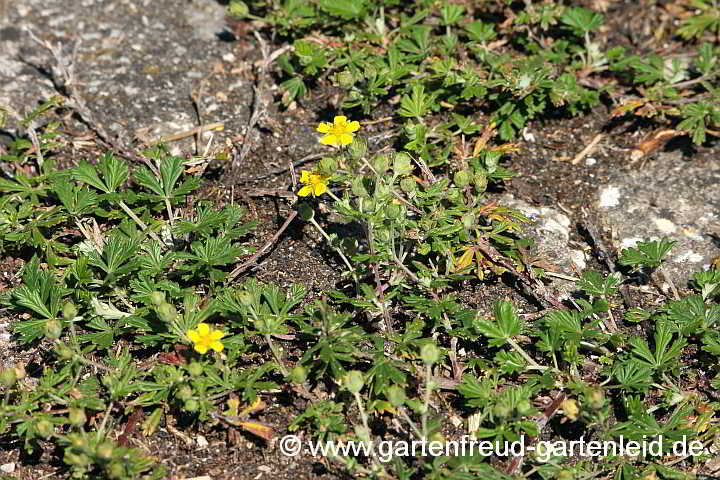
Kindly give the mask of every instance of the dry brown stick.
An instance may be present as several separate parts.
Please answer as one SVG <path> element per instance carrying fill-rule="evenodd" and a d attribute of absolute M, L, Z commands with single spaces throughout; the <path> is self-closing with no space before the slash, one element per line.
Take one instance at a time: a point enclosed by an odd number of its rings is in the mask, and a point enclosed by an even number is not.
<path fill-rule="evenodd" d="M 56 45 L 38 38 L 31 29 L 25 28 L 32 40 L 49 51 L 56 63 L 62 79 L 52 78 L 56 90 L 68 100 L 68 105 L 78 114 L 85 125 L 92 130 L 106 149 L 115 151 L 121 155 L 131 160 L 145 164 L 155 175 L 160 176 L 158 168 L 148 159 L 134 153 L 127 147 L 112 139 L 102 126 L 96 122 L 91 110 L 87 106 L 83 98 L 75 87 L 76 83 L 74 66 L 80 44 L 79 39 L 74 45 L 72 55 L 69 59 L 63 55 L 61 45 Z"/>
<path fill-rule="evenodd" d="M 275 169 L 258 176 L 253 177 L 246 179 L 251 181 L 267 178 L 276 175 L 284 173 L 292 168 L 298 167 L 310 161 L 321 158 L 328 154 L 322 153 L 316 153 L 308 155 L 295 162 L 291 162 L 286 166 Z"/>
<path fill-rule="evenodd" d="M 531 442 L 535 442 L 544 428 L 563 402 L 565 399 L 565 393 L 560 392 L 545 409 L 542 416 L 538 419 L 536 421 L 538 436 L 530 437 Z M 521 455 L 514 457 L 506 469 L 506 473 L 512 475 L 521 467 L 525 456 L 522 453 Z"/>
<path fill-rule="evenodd" d="M 587 211 L 583 210 L 586 219 L 580 221 L 580 225 L 588 234 L 594 245 L 598 259 L 604 262 L 611 273 L 615 273 L 617 270 L 615 263 L 605 247 L 596 227 L 592 224 L 588 218 Z M 628 308 L 632 308 L 633 304 L 630 298 L 627 287 L 626 285 L 620 285 L 619 289 L 625 305 Z"/>
<path fill-rule="evenodd" d="M 254 34 L 259 44 L 263 60 L 255 70 L 255 83 L 253 86 L 253 101 L 251 114 L 246 125 L 245 136 L 242 147 L 237 157 L 233 162 L 235 167 L 240 166 L 249 152 L 251 144 L 248 140 L 251 130 L 253 130 L 261 118 L 266 115 L 268 106 L 270 102 L 266 91 L 266 70 L 270 63 L 269 56 L 270 55 L 267 44 L 259 33 L 255 30 Z"/>
<path fill-rule="evenodd" d="M 292 210 L 282 226 L 280 228 L 269 241 L 246 261 L 234 269 L 229 275 L 228 282 L 232 282 L 236 277 L 249 268 L 254 265 L 259 257 L 278 240 L 281 235 L 287 228 L 295 217 L 296 217 L 298 212 L 296 210 Z"/>
<path fill-rule="evenodd" d="M 602 133 L 598 133 L 583 150 L 576 155 L 571 162 L 572 165 L 576 165 L 592 152 L 600 141 L 606 135 Z"/>
<path fill-rule="evenodd" d="M 384 289 L 381 281 L 377 261 L 372 261 L 372 268 L 376 284 L 376 294 L 380 297 L 380 301 L 382 305 L 382 312 L 388 335 L 390 335 L 394 333 L 391 320 L 385 301 Z M 371 223 L 367 223 L 366 228 L 370 252 L 370 256 L 375 256 L 374 239 Z"/>
<path fill-rule="evenodd" d="M 539 291 L 539 287 L 545 288 L 540 281 L 531 277 L 527 272 L 520 272 L 510 260 L 506 258 L 497 250 L 484 240 L 480 239 L 478 242 L 478 246 L 483 253 L 494 263 L 506 268 L 522 281 L 528 288 L 529 292 L 542 303 L 548 303 L 558 309 L 567 309 L 562 303 L 545 292 Z"/>

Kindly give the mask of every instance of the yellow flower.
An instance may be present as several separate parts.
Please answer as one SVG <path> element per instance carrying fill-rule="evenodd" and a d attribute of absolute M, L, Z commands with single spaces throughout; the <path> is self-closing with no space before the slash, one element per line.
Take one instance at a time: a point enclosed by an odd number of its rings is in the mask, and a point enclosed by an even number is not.
<path fill-rule="evenodd" d="M 300 181 L 301 183 L 306 184 L 299 190 L 298 195 L 302 197 L 308 196 L 312 193 L 313 196 L 319 196 L 327 192 L 327 187 L 330 177 L 322 175 L 318 173 L 312 173 L 308 171 L 302 171 Z"/>
<path fill-rule="evenodd" d="M 189 330 L 187 334 L 190 340 L 195 344 L 194 349 L 201 354 L 205 354 L 210 348 L 220 353 L 224 348 L 224 344 L 219 340 L 224 337 L 225 333 L 219 330 L 214 329 L 209 325 L 205 323 L 199 323 L 195 330 Z"/>
<path fill-rule="evenodd" d="M 317 131 L 326 134 L 321 140 L 321 144 L 337 146 L 342 145 L 350 145 L 353 141 L 353 137 L 352 133 L 357 131 L 360 127 L 359 121 L 354 121 L 348 122 L 346 116 L 335 116 L 332 124 L 323 122 L 317 127 Z"/>

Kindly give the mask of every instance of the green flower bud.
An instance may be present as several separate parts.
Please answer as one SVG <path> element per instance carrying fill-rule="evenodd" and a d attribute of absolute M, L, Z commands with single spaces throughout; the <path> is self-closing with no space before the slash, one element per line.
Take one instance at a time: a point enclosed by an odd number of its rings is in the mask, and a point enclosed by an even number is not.
<path fill-rule="evenodd" d="M 473 178 L 473 183 L 475 187 L 478 192 L 483 192 L 486 190 L 488 182 L 486 174 L 483 172 L 476 172 Z"/>
<path fill-rule="evenodd" d="M 79 466 L 80 467 L 89 465 L 91 462 L 89 456 L 83 453 L 77 454 L 70 451 L 66 449 L 64 457 L 64 461 L 69 465 Z"/>
<path fill-rule="evenodd" d="M 463 225 L 466 229 L 470 229 L 475 225 L 476 219 L 475 215 L 468 213 L 470 214 L 463 215 L 461 219 Z"/>
<path fill-rule="evenodd" d="M 558 480 L 574 480 L 575 476 L 572 471 L 568 470 L 559 470 L 555 475 L 555 479 Z"/>
<path fill-rule="evenodd" d="M 463 188 L 470 184 L 471 179 L 471 175 L 469 171 L 465 170 L 461 170 L 456 172 L 455 173 L 453 178 L 456 186 L 460 188 Z"/>
<path fill-rule="evenodd" d="M 240 0 L 231 0 L 229 7 L 229 13 L 232 17 L 241 19 L 249 15 L 249 8 L 246 3 Z"/>
<path fill-rule="evenodd" d="M 188 385 L 183 385 L 177 390 L 176 395 L 176 397 L 181 400 L 183 401 L 187 401 L 188 400 L 193 396 L 193 392 L 192 388 Z"/>
<path fill-rule="evenodd" d="M 393 157 L 393 171 L 395 176 L 406 176 L 410 174 L 413 170 L 412 159 L 408 153 L 402 152 L 397 152 Z"/>
<path fill-rule="evenodd" d="M 59 358 L 64 360 L 68 360 L 72 358 L 74 354 L 73 350 L 64 343 L 59 343 L 55 345 L 54 351 Z"/>
<path fill-rule="evenodd" d="M 350 155 L 353 159 L 358 160 L 362 158 L 367 154 L 368 150 L 368 145 L 367 141 L 364 137 L 357 135 L 353 136 L 353 141 L 348 147 L 348 151 Z"/>
<path fill-rule="evenodd" d="M 110 375 L 105 375 L 101 377 L 101 383 L 106 387 L 110 388 L 114 385 L 115 380 L 114 376 Z"/>
<path fill-rule="evenodd" d="M 298 384 L 303 384 L 307 379 L 308 373 L 307 368 L 298 363 L 291 371 L 290 374 L 290 378 L 293 383 Z"/>
<path fill-rule="evenodd" d="M 246 290 L 238 290 L 235 294 L 237 300 L 243 305 L 247 307 L 253 304 L 254 299 L 252 293 Z"/>
<path fill-rule="evenodd" d="M 407 178 L 403 178 L 400 182 L 400 187 L 403 192 L 408 193 L 414 193 L 417 187 L 417 183 L 415 179 L 411 177 L 405 177 Z"/>
<path fill-rule="evenodd" d="M 68 418 L 69 423 L 73 426 L 77 427 L 81 427 L 87 422 L 87 418 L 83 408 L 75 407 L 69 409 Z"/>
<path fill-rule="evenodd" d="M 35 424 L 35 430 L 40 437 L 47 439 L 54 433 L 54 427 L 51 421 L 46 419 L 42 419 Z"/>
<path fill-rule="evenodd" d="M 148 437 L 152 436 L 159 426 L 163 416 L 164 412 L 162 408 L 156 408 L 145 420 L 142 425 L 142 431 L 145 436 Z"/>
<path fill-rule="evenodd" d="M 377 155 L 372 159 L 371 163 L 374 170 L 379 176 L 384 176 L 389 167 L 390 163 L 390 158 L 386 155 Z"/>
<path fill-rule="evenodd" d="M 332 157 L 323 157 L 320 162 L 319 167 L 320 171 L 325 174 L 332 175 L 336 171 L 338 167 L 338 163 L 336 158 Z"/>
<path fill-rule="evenodd" d="M 388 400 L 394 407 L 398 407 L 404 405 L 407 398 L 404 389 L 396 385 L 392 385 L 386 390 L 385 395 Z"/>
<path fill-rule="evenodd" d="M 61 322 L 56 319 L 48 319 L 45 324 L 45 337 L 51 340 L 59 339 L 62 334 L 63 327 Z"/>
<path fill-rule="evenodd" d="M 157 307 L 158 307 L 164 303 L 165 303 L 165 293 L 160 291 L 153 291 L 150 295 L 150 300 L 152 304 L 153 305 Z"/>
<path fill-rule="evenodd" d="M 435 344 L 431 343 L 426 343 L 421 347 L 420 352 L 420 356 L 424 363 L 428 365 L 432 365 L 438 361 L 440 357 L 440 352 L 438 348 Z"/>
<path fill-rule="evenodd" d="M 113 462 L 108 466 L 107 471 L 108 477 L 114 480 L 117 479 L 123 479 L 127 477 L 127 474 L 124 465 L 120 462 Z"/>
<path fill-rule="evenodd" d="M 377 70 L 374 66 L 369 64 L 365 64 L 364 69 L 364 75 L 366 79 L 370 79 L 375 77 L 376 75 L 377 77 Z"/>
<path fill-rule="evenodd" d="M 338 72 L 335 76 L 335 80 L 340 87 L 345 89 L 349 89 L 354 85 L 355 81 L 354 75 L 350 72 L 346 70 L 342 70 L 344 71 Z"/>
<path fill-rule="evenodd" d="M 588 398 L 588 404 L 591 409 L 597 410 L 602 408 L 605 404 L 605 395 L 603 391 L 598 389 L 599 390 L 593 390 L 589 393 Z"/>
<path fill-rule="evenodd" d="M 76 307 L 72 301 L 68 301 L 64 303 L 63 310 L 62 309 L 63 314 L 63 318 L 66 320 L 71 320 L 77 316 L 78 312 L 78 311 Z"/>
<path fill-rule="evenodd" d="M 459 204 L 463 203 L 463 194 L 461 190 L 459 188 L 453 187 L 454 188 L 449 188 L 447 191 L 447 197 L 449 201 L 455 204 Z"/>
<path fill-rule="evenodd" d="M 200 376 L 203 372 L 203 366 L 201 363 L 197 362 L 191 362 L 188 366 L 188 372 L 189 372 L 191 376 Z"/>
<path fill-rule="evenodd" d="M 402 205 L 394 204 L 387 205 L 385 213 L 387 218 L 392 220 L 396 220 L 404 216 L 403 214 L 404 212 Z"/>
<path fill-rule="evenodd" d="M 522 400 L 518 403 L 517 407 L 517 411 L 519 415 L 526 415 L 532 410 L 532 406 L 530 402 L 527 400 Z"/>
<path fill-rule="evenodd" d="M 156 309 L 157 314 L 160 319 L 164 322 L 168 323 L 172 323 L 176 319 L 177 315 L 177 311 L 175 307 L 171 304 L 167 303 L 161 303 Z"/>
<path fill-rule="evenodd" d="M 200 406 L 198 401 L 194 399 L 189 399 L 184 402 L 184 409 L 190 412 L 195 412 L 199 409 L 199 405 Z"/>
<path fill-rule="evenodd" d="M 7 387 L 12 387 L 16 383 L 17 379 L 14 369 L 10 368 L 8 369 L 3 369 L 0 373 L 0 385 Z"/>
<path fill-rule="evenodd" d="M 498 419 L 502 419 L 506 418 L 510 415 L 511 411 L 510 407 L 508 405 L 504 404 L 496 404 L 493 409 L 493 413 L 494 417 Z"/>
<path fill-rule="evenodd" d="M 298 213 L 301 219 L 305 221 L 311 221 L 314 217 L 314 210 L 307 202 L 303 202 L 298 205 Z"/>
<path fill-rule="evenodd" d="M 343 379 L 343 385 L 352 393 L 359 393 L 362 389 L 364 385 L 364 380 L 362 372 L 356 370 L 352 370 L 347 373 Z"/>
<path fill-rule="evenodd" d="M 26 376 L 26 372 L 25 367 L 23 364 L 19 363 L 14 365 L 13 369 L 15 373 L 17 380 L 21 380 L 25 378 Z"/>
<path fill-rule="evenodd" d="M 356 425 L 354 428 L 355 433 L 358 438 L 359 438 L 361 442 L 369 442 L 371 437 L 369 429 L 363 425 Z"/>
<path fill-rule="evenodd" d="M 353 179 L 351 186 L 351 191 L 355 196 L 362 197 L 369 197 L 369 194 L 365 185 L 365 177 L 358 176 Z"/>
<path fill-rule="evenodd" d="M 114 445 L 110 442 L 106 441 L 97 445 L 96 450 L 96 455 L 101 459 L 107 461 L 113 458 Z"/>
<path fill-rule="evenodd" d="M 369 199 L 364 199 L 361 205 L 361 210 L 362 212 L 367 214 L 371 214 L 375 212 L 376 204 L 376 202 L 372 199 L 367 198 Z"/>

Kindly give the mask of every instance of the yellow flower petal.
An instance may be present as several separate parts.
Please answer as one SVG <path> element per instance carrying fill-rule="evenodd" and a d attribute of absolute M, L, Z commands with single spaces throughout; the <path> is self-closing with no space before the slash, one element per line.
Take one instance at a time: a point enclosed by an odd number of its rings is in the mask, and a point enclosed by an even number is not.
<path fill-rule="evenodd" d="M 352 121 L 347 125 L 346 130 L 351 133 L 356 131 L 360 129 L 360 125 L 358 121 Z"/>
<path fill-rule="evenodd" d="M 301 182 L 306 184 L 310 182 L 311 174 L 311 172 L 305 170 L 301 172 L 301 178 L 300 180 Z"/>
<path fill-rule="evenodd" d="M 307 185 L 303 187 L 298 191 L 298 196 L 303 197 L 305 197 L 311 194 L 312 190 L 312 186 L 311 185 Z"/>
<path fill-rule="evenodd" d="M 203 354 L 207 353 L 208 350 L 207 346 L 203 343 L 197 343 L 194 347 L 194 348 L 198 353 Z"/>
<path fill-rule="evenodd" d="M 327 192 L 327 187 L 325 183 L 316 183 L 314 186 L 314 192 L 313 192 L 315 196 L 319 196 Z"/>
<path fill-rule="evenodd" d="M 221 352 L 224 348 L 224 346 L 222 342 L 216 341 L 211 343 L 210 348 L 211 348 L 217 352 Z"/>
<path fill-rule="evenodd" d="M 316 130 L 319 132 L 324 133 L 328 133 L 332 130 L 332 125 L 328 123 L 322 122 L 321 122 L 318 126 Z"/>
<path fill-rule="evenodd" d="M 329 145 L 336 146 L 338 142 L 337 141 L 337 136 L 333 134 L 328 134 L 330 135 L 327 135 L 321 139 L 321 143 L 325 145 Z"/>
<path fill-rule="evenodd" d="M 200 341 L 200 337 L 197 331 L 193 330 L 189 330 L 187 333 L 188 336 L 190 340 L 194 343 L 196 343 Z"/>
<path fill-rule="evenodd" d="M 199 323 L 196 328 L 198 333 L 201 337 L 207 336 L 208 335 L 210 331 L 210 327 L 208 324 L 204 323 Z"/>
<path fill-rule="evenodd" d="M 218 330 L 213 330 L 209 336 L 211 340 L 216 341 L 224 337 L 225 335 L 226 334 L 222 331 Z"/>
<path fill-rule="evenodd" d="M 335 126 L 347 124 L 347 117 L 345 116 L 335 116 L 333 122 Z"/>
<path fill-rule="evenodd" d="M 353 137 L 351 134 L 347 133 L 343 133 L 339 135 L 340 143 L 343 145 L 348 145 L 352 143 L 353 141 Z"/>

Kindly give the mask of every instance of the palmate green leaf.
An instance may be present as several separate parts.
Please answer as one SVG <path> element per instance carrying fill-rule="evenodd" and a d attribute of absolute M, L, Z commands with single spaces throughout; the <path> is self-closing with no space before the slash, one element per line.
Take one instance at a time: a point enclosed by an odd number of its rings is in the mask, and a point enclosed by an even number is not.
<path fill-rule="evenodd" d="M 612 370 L 612 374 L 618 382 L 621 387 L 627 389 L 645 391 L 650 387 L 652 380 L 652 370 L 646 366 L 633 360 L 621 361 L 616 362 Z"/>
<path fill-rule="evenodd" d="M 0 193 L 15 193 L 20 194 L 24 197 L 29 197 L 33 203 L 37 203 L 39 197 L 43 197 L 46 195 L 47 187 L 44 183 L 38 182 L 38 178 L 30 178 L 18 173 L 13 180 L 10 179 L 0 178 Z"/>
<path fill-rule="evenodd" d="M 567 9 L 561 18 L 561 21 L 579 34 L 584 35 L 600 26 L 603 23 L 604 19 L 602 15 L 598 13 L 582 7 L 573 7 Z"/>
<path fill-rule="evenodd" d="M 184 171 L 184 160 L 179 157 L 168 157 L 162 160 L 159 160 L 160 164 L 159 170 L 160 174 L 160 179 L 156 176 L 146 167 L 138 168 L 133 174 L 133 180 L 141 186 L 152 192 L 159 200 L 171 200 L 186 195 L 199 187 L 202 182 L 199 178 L 191 177 L 181 184 L 177 184 Z"/>
<path fill-rule="evenodd" d="M 720 357 L 720 333 L 715 331 L 711 331 L 706 333 L 703 337 L 703 345 L 702 350 L 710 353 L 716 356 Z"/>
<path fill-rule="evenodd" d="M 670 326 L 667 322 L 663 321 L 657 324 L 654 339 L 655 341 L 654 352 L 651 351 L 647 342 L 643 339 L 639 337 L 632 338 L 629 342 L 633 349 L 632 353 L 636 356 L 639 363 L 648 367 L 655 371 L 661 372 L 675 365 L 675 359 L 680 356 L 684 347 L 688 343 L 683 336 L 671 343 L 672 337 L 672 332 Z"/>
<path fill-rule="evenodd" d="M 301 99 L 305 97 L 307 93 L 307 88 L 301 77 L 295 76 L 283 82 L 279 85 L 281 89 L 285 90 L 286 94 L 282 99 L 284 105 L 289 105 L 294 99 Z"/>
<path fill-rule="evenodd" d="M 331 15 L 348 19 L 358 18 L 363 15 L 367 5 L 367 0 L 318 0 L 317 5 L 324 11 Z"/>
<path fill-rule="evenodd" d="M 616 286 L 622 281 L 619 272 L 603 277 L 603 275 L 595 271 L 589 270 L 584 272 L 581 280 L 577 283 L 577 287 L 583 290 L 590 296 L 599 296 L 603 297 L 615 294 L 617 290 Z"/>
<path fill-rule="evenodd" d="M 390 385 L 405 385 L 407 381 L 407 374 L 398 367 L 398 362 L 385 356 L 384 353 L 375 356 L 372 367 L 367 374 L 367 382 L 370 383 L 373 394 L 378 394 L 385 391 Z"/>
<path fill-rule="evenodd" d="M 664 258 L 676 242 L 665 239 L 657 241 L 639 242 L 636 247 L 623 250 L 618 261 L 619 265 L 630 266 L 637 268 L 645 267 L 652 268 L 659 267 Z"/>
<path fill-rule="evenodd" d="M 116 333 L 114 328 L 109 325 L 102 317 L 96 317 L 86 324 L 88 327 L 99 332 L 90 333 L 79 335 L 79 340 L 93 343 L 103 348 L 108 349 L 113 345 L 114 338 Z"/>
<path fill-rule="evenodd" d="M 119 187 L 125 184 L 129 178 L 129 167 L 127 162 L 108 153 L 100 157 L 99 161 L 96 167 L 84 161 L 71 171 L 74 179 L 81 181 L 90 185 L 105 193 L 115 193 Z"/>
<path fill-rule="evenodd" d="M 41 269 L 36 256 L 31 262 L 27 264 L 23 271 L 23 285 L 20 286 L 13 290 L 13 297 L 18 305 L 28 308 L 47 319 L 56 317 L 61 308 L 62 298 L 70 292 L 68 290 L 58 285 L 53 274 L 45 270 Z"/>
<path fill-rule="evenodd" d="M 109 277 L 124 274 L 137 268 L 137 255 L 141 241 L 135 238 L 130 238 L 123 234 L 118 230 L 114 230 L 108 239 L 101 254 L 94 250 L 88 252 L 88 263 L 91 265 L 101 269 Z"/>
<path fill-rule="evenodd" d="M 230 238 L 224 237 L 212 237 L 206 238 L 201 241 L 196 241 L 191 244 L 192 253 L 178 253 L 179 259 L 192 260 L 207 266 L 220 266 L 229 264 L 235 262 L 237 258 L 245 254 L 246 250 L 237 246 L 232 245 Z"/>
<path fill-rule="evenodd" d="M 433 101 L 432 95 L 426 94 L 424 85 L 416 84 L 412 86 L 412 90 L 410 95 L 404 95 L 401 101 L 401 105 L 398 113 L 402 116 L 416 119 L 421 122 L 423 121 L 423 117 L 429 112 Z"/>
<path fill-rule="evenodd" d="M 509 339 L 520 334 L 523 326 L 521 319 L 516 314 L 512 302 L 508 301 L 496 301 L 493 306 L 494 316 L 492 320 L 476 318 L 473 324 L 474 328 L 481 334 L 489 339 L 489 344 L 493 346 L 498 346 L 505 345 Z"/>
<path fill-rule="evenodd" d="M 39 291 L 31 289 L 27 285 L 22 285 L 13 290 L 13 296 L 17 304 L 27 308 L 47 319 L 53 318 L 53 316 L 40 295 Z"/>
<path fill-rule="evenodd" d="M 97 207 L 99 198 L 96 193 L 85 186 L 80 187 L 74 185 L 65 177 L 60 177 L 53 183 L 53 190 L 58 197 L 69 214 L 73 216 L 82 216 L 92 211 Z"/>
<path fill-rule="evenodd" d="M 504 350 L 497 353 L 493 359 L 499 371 L 506 374 L 511 374 L 523 372 L 527 366 L 527 362 L 517 351 L 504 351 Z"/>
<path fill-rule="evenodd" d="M 720 323 L 720 306 L 716 305 L 707 305 L 700 295 L 691 295 L 676 301 L 672 301 L 667 305 L 668 320 L 674 324 L 675 329 L 685 335 L 692 335 L 712 327 Z"/>
<path fill-rule="evenodd" d="M 708 123 L 716 123 L 720 122 L 720 109 L 713 103 L 702 101 L 682 107 L 682 115 L 686 118 L 678 124 L 677 129 L 691 132 L 694 144 L 698 145 L 704 143 L 706 138 L 706 127 Z"/>
<path fill-rule="evenodd" d="M 476 407 L 481 407 L 486 405 L 494 392 L 495 388 L 495 384 L 488 379 L 479 380 L 473 375 L 465 374 L 462 378 L 462 383 L 457 388 L 458 392 L 464 396 L 469 406 Z"/>

